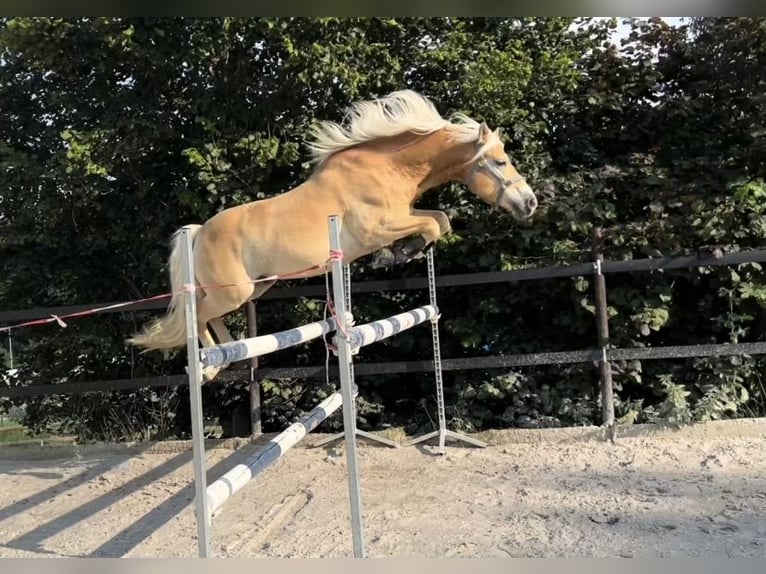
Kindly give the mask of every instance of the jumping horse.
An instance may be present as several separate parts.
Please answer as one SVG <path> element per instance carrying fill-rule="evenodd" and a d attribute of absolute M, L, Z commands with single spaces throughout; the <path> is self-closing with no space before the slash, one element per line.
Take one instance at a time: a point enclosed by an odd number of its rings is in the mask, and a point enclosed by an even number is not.
<path fill-rule="evenodd" d="M 203 348 L 217 344 L 233 340 L 221 317 L 266 292 L 277 281 L 257 282 L 261 278 L 308 270 L 291 277 L 308 277 L 326 273 L 329 248 L 327 216 L 338 215 L 344 263 L 378 252 L 379 259 L 389 264 L 405 262 L 418 256 L 452 228 L 445 212 L 413 208 L 415 203 L 425 192 L 448 182 L 460 182 L 487 203 L 511 213 L 518 221 L 530 218 L 538 205 L 535 195 L 509 159 L 497 131 L 460 113 L 444 120 L 430 100 L 411 90 L 400 90 L 378 99 L 352 103 L 342 123 L 322 122 L 314 129 L 309 147 L 315 168 L 309 178 L 297 187 L 277 196 L 224 209 L 201 225 L 194 224 L 184 227 L 192 232 L 199 336 Z M 173 294 L 166 315 L 152 322 L 127 342 L 148 349 L 172 349 L 186 344 L 184 308 L 179 302 L 182 287 L 179 231 L 172 236 L 169 272 Z M 209 382 L 224 366 L 205 370 L 204 379 Z M 204 286 L 227 286 L 205 290 Z"/>

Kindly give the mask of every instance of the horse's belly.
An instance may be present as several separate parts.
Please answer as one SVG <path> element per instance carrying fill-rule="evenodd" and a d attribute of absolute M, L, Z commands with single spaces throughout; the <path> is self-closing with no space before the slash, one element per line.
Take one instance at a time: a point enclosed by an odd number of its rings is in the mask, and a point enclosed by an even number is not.
<path fill-rule="evenodd" d="M 256 233 L 250 235 L 244 246 L 243 259 L 250 275 L 257 276 L 280 274 L 289 274 L 301 272 L 301 276 L 310 276 L 323 273 L 330 256 L 329 226 L 323 229 L 316 225 L 299 227 L 284 225 L 269 237 L 260 236 Z M 360 245 L 351 234 L 341 230 L 341 249 L 344 254 L 344 262 L 350 262 L 366 254 Z"/>

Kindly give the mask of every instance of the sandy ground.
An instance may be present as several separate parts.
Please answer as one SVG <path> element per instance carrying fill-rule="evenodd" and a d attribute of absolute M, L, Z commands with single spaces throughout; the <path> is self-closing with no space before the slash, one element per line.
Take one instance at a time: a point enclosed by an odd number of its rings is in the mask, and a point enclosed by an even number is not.
<path fill-rule="evenodd" d="M 697 426 L 692 432 L 640 433 L 621 437 L 615 446 L 596 437 L 599 432 L 507 431 L 493 434 L 486 450 L 452 445 L 440 457 L 430 445 L 391 449 L 362 442 L 359 447 L 366 546 L 370 557 L 766 557 L 766 420 Z M 0 449 L 0 557 L 189 557 L 197 555 L 191 456 L 186 444 L 177 447 L 79 448 L 63 457 L 59 448 Z M 296 447 L 232 498 L 213 519 L 212 544 L 214 557 L 343 557 L 352 555 L 344 448 L 336 446 L 310 447 L 319 437 L 311 437 L 307 445 Z M 252 444 L 239 447 L 208 449 L 209 478 L 216 478 L 255 450 Z"/>

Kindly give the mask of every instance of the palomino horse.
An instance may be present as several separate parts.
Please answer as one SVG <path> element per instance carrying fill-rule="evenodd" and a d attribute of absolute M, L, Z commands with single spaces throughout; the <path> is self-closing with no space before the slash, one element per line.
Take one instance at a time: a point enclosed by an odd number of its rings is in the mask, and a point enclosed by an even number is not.
<path fill-rule="evenodd" d="M 389 263 L 404 262 L 416 256 L 452 228 L 445 212 L 413 208 L 413 204 L 427 191 L 450 181 L 463 182 L 473 194 L 493 205 L 510 212 L 518 221 L 530 218 L 537 206 L 535 195 L 508 158 L 497 132 L 460 113 L 449 120 L 443 119 L 430 101 L 414 91 L 402 90 L 376 100 L 358 102 L 349 107 L 345 125 L 329 122 L 319 124 L 310 147 L 316 167 L 304 184 L 277 196 L 225 209 L 201 225 L 186 226 L 192 231 L 196 283 L 200 286 L 228 286 L 224 288 L 196 289 L 199 337 L 203 347 L 216 344 L 209 327 L 221 343 L 233 340 L 221 317 L 267 291 L 276 281 L 255 282 L 260 278 L 293 273 L 300 270 L 311 269 L 292 277 L 307 277 L 326 273 L 329 250 L 327 217 L 338 215 L 344 263 L 384 250 Z M 178 232 L 173 239 L 169 265 L 173 294 L 167 315 L 154 321 L 128 342 L 149 349 L 169 349 L 185 345 L 185 316 L 178 298 L 182 285 Z M 222 367 L 208 369 L 204 374 L 205 381 L 213 378 Z"/>

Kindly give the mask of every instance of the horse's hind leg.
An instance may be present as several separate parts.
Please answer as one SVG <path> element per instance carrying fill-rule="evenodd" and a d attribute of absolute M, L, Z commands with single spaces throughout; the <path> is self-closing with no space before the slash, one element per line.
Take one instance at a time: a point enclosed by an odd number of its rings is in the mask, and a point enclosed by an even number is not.
<path fill-rule="evenodd" d="M 197 316 L 200 341 L 204 347 L 210 347 L 233 340 L 221 317 L 226 314 L 238 308 L 252 292 L 252 285 L 244 285 L 218 290 L 207 290 L 204 296 L 197 304 Z M 203 377 L 204 381 L 210 381 L 222 370 L 230 365 L 224 364 L 214 367 L 206 367 L 203 371 Z M 214 332 L 219 342 L 213 338 L 210 329 Z"/>
<path fill-rule="evenodd" d="M 211 347 L 216 345 L 230 342 L 234 340 L 221 317 L 211 318 L 207 323 L 207 328 L 204 332 L 204 338 L 200 334 L 200 340 L 204 346 Z M 222 370 L 226 369 L 229 365 L 229 362 L 215 367 L 208 367 L 203 370 L 203 380 L 210 381 Z"/>
<path fill-rule="evenodd" d="M 208 321 L 208 326 L 217 340 L 218 344 L 228 343 L 234 340 L 221 317 L 217 317 Z"/>
<path fill-rule="evenodd" d="M 208 325 L 217 339 L 219 344 L 227 343 L 234 341 L 234 339 L 225 325 L 222 317 L 216 317 L 208 320 Z M 248 299 L 254 299 L 261 296 L 266 291 L 273 286 L 277 282 L 272 280 L 273 281 L 263 281 L 254 283 L 252 287 L 253 292 Z"/>
<path fill-rule="evenodd" d="M 216 342 L 208 329 L 206 324 L 202 323 L 198 325 L 198 334 L 199 340 L 203 348 L 216 346 Z M 202 375 L 203 383 L 211 381 L 221 370 L 228 365 L 219 365 L 221 366 L 209 367 L 204 367 L 202 370 Z"/>
<path fill-rule="evenodd" d="M 220 290 L 208 291 L 203 299 L 198 302 L 197 309 L 198 322 L 205 328 L 200 328 L 200 338 L 204 346 L 213 346 L 234 340 L 224 323 L 222 316 L 237 309 L 247 300 L 259 297 L 277 282 L 273 281 L 253 283 L 243 281 L 238 285 Z M 216 367 L 208 367 L 203 372 L 203 378 L 207 381 L 211 380 L 222 370 L 226 368 L 231 364 L 227 363 Z M 212 330 L 218 340 L 218 344 L 213 338 L 208 329 Z M 205 333 L 205 341 L 201 339 Z"/>

